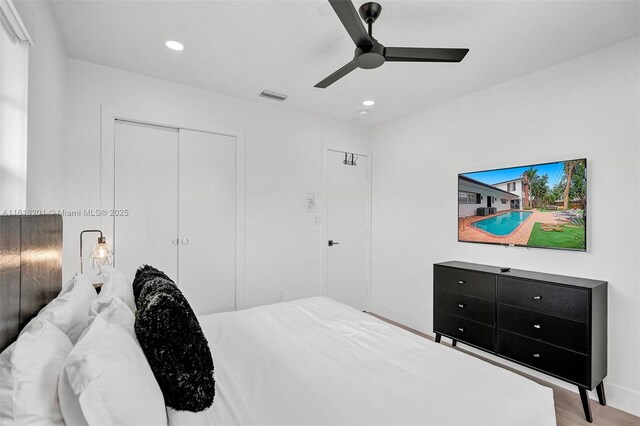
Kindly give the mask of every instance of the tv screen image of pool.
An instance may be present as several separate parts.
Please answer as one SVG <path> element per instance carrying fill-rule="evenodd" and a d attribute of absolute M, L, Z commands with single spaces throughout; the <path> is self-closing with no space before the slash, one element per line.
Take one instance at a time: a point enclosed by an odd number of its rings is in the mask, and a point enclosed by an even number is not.
<path fill-rule="evenodd" d="M 466 242 L 586 251 L 587 233 L 587 162 L 585 158 L 579 159 L 464 173 L 458 174 L 458 241 Z"/>

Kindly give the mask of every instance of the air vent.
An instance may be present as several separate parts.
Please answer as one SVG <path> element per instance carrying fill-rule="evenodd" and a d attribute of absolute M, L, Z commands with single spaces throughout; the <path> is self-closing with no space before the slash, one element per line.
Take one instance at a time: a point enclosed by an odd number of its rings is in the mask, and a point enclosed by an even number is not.
<path fill-rule="evenodd" d="M 287 99 L 287 95 L 282 94 L 266 90 L 263 90 L 260 94 L 261 97 L 281 102 Z"/>

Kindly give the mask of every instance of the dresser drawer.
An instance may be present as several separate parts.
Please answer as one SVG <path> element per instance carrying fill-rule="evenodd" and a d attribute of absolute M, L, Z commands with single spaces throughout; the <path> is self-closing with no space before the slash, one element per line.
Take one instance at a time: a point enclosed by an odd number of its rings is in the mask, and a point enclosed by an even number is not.
<path fill-rule="evenodd" d="M 495 275 L 487 274 L 465 270 L 435 266 L 434 271 L 434 284 L 436 289 L 440 289 L 493 301 L 495 300 Z"/>
<path fill-rule="evenodd" d="M 546 313 L 585 322 L 589 321 L 589 290 L 546 284 L 539 282 L 502 277 L 498 277 L 498 302 L 540 312 Z"/>
<path fill-rule="evenodd" d="M 495 326 L 495 303 L 488 301 L 457 293 L 453 293 L 448 291 L 436 290 L 436 307 L 439 311 L 459 316 L 479 322 L 481 322 L 491 326 Z"/>
<path fill-rule="evenodd" d="M 441 312 L 436 312 L 434 326 L 435 332 L 444 334 L 453 338 L 485 349 L 489 351 L 495 352 L 495 327 L 480 323 L 456 316 Z"/>
<path fill-rule="evenodd" d="M 571 382 L 585 386 L 589 386 L 589 366 L 588 357 L 584 355 L 510 333 L 503 330 L 499 330 L 498 335 L 498 354 L 505 357 L 567 380 Z"/>
<path fill-rule="evenodd" d="M 584 323 L 527 310 L 507 305 L 499 304 L 498 311 L 498 327 L 502 329 L 514 332 L 529 337 L 569 349 L 584 353 L 588 353 L 589 345 L 589 332 L 588 325 Z"/>

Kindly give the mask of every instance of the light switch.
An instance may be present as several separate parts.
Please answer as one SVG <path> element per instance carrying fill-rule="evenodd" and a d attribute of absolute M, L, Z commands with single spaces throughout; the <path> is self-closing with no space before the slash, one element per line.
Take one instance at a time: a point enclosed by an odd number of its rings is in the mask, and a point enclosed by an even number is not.
<path fill-rule="evenodd" d="M 316 193 L 307 193 L 306 196 L 306 204 L 305 202 L 306 207 L 306 211 L 311 212 L 316 211 L 315 194 Z"/>

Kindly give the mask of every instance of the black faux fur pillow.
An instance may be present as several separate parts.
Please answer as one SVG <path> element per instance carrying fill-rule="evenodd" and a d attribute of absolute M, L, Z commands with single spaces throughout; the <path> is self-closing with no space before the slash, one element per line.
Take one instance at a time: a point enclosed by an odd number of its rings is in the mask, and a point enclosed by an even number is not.
<path fill-rule="evenodd" d="M 215 394 L 215 385 L 213 360 L 206 338 L 192 309 L 176 285 L 161 272 L 154 268 L 146 266 L 139 269 L 135 279 L 141 278 L 134 288 L 137 308 L 135 323 L 136 336 L 146 356 L 158 383 L 163 393 L 166 405 L 174 409 L 197 412 L 204 410 L 212 405 Z"/>
<path fill-rule="evenodd" d="M 137 309 L 137 304 L 139 292 L 141 291 L 144 284 L 150 279 L 156 277 L 160 277 L 172 282 L 173 282 L 165 273 L 152 266 L 148 265 L 143 265 L 137 269 L 132 285 L 134 294 L 134 298 L 136 302 L 136 307 Z"/>

